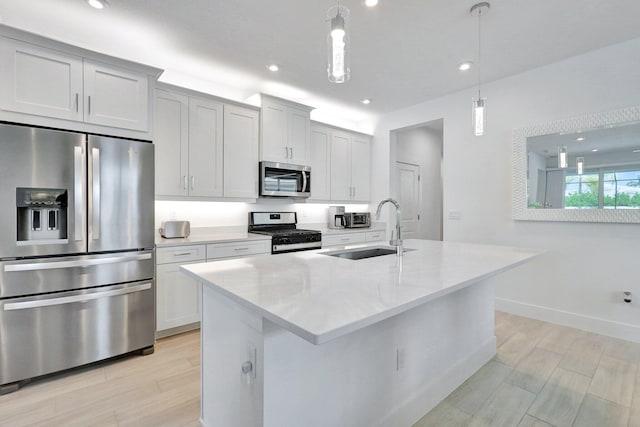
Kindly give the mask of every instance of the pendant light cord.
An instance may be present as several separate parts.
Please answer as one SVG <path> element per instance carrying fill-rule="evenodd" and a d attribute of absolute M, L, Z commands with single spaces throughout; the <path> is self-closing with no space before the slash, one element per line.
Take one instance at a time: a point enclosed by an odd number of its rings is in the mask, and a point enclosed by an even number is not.
<path fill-rule="evenodd" d="M 478 10 L 478 64 L 478 99 L 481 99 L 481 65 L 482 67 L 481 58 L 481 21 L 482 7 L 479 7 Z"/>

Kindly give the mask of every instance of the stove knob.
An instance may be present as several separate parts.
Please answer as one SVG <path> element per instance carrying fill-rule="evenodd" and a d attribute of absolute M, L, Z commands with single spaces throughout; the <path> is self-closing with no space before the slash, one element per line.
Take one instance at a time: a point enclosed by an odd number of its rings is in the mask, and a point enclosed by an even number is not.
<path fill-rule="evenodd" d="M 286 237 L 284 237 L 281 239 L 281 243 L 284 244 L 290 243 L 290 239 Z"/>

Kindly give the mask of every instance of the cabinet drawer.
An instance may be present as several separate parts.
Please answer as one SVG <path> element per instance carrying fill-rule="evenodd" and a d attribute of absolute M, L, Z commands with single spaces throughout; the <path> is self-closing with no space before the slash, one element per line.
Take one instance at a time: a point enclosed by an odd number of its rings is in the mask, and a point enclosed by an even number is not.
<path fill-rule="evenodd" d="M 271 251 L 270 244 L 270 240 L 263 240 L 259 241 L 242 242 L 224 243 L 215 243 L 207 245 L 207 260 L 222 258 L 234 257 L 268 253 Z"/>
<path fill-rule="evenodd" d="M 366 242 L 377 241 L 381 241 L 385 240 L 386 231 L 372 231 L 370 232 L 366 232 L 365 234 Z"/>
<path fill-rule="evenodd" d="M 346 235 L 323 236 L 322 241 L 323 247 L 330 246 L 345 245 L 365 242 L 365 233 L 351 233 Z"/>
<path fill-rule="evenodd" d="M 204 261 L 206 257 L 206 245 L 187 245 L 185 246 L 167 247 L 157 248 L 156 253 L 156 260 L 157 264 L 175 263 L 179 263 L 191 261 Z"/>

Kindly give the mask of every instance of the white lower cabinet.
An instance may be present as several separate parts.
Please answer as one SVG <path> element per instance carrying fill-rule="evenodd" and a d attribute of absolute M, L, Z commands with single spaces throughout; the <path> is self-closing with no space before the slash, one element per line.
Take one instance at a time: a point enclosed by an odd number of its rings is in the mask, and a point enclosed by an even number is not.
<path fill-rule="evenodd" d="M 341 234 L 323 235 L 322 240 L 322 246 L 324 247 L 348 245 L 353 244 L 369 242 L 382 241 L 385 239 L 385 231 L 352 231 Z"/>
<path fill-rule="evenodd" d="M 201 285 L 194 279 L 180 272 L 179 267 L 183 265 L 204 262 L 206 258 L 206 245 L 189 245 L 158 248 L 156 254 L 156 337 L 161 337 L 188 330 L 198 328 L 200 320 Z"/>
<path fill-rule="evenodd" d="M 160 338 L 199 328 L 201 317 L 201 311 L 202 287 L 200 283 L 180 271 L 180 266 L 197 263 L 236 258 L 253 255 L 270 253 L 271 247 L 271 240 L 250 240 L 243 241 L 162 247 L 156 250 L 156 337 Z"/>

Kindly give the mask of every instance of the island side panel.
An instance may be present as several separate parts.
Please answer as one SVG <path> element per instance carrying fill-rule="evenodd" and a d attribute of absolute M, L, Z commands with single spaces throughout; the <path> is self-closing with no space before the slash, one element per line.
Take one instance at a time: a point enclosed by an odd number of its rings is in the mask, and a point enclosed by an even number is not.
<path fill-rule="evenodd" d="M 496 343 L 494 332 L 494 287 L 492 279 L 487 279 L 383 321 L 320 345 L 314 345 L 268 321 L 263 321 L 264 378 L 263 404 L 264 427 L 383 426 L 410 426 L 457 387 L 495 355 Z"/>
<path fill-rule="evenodd" d="M 262 395 L 263 391 L 261 370 L 263 349 L 261 317 L 251 313 L 226 297 L 213 290 L 208 285 L 203 284 L 201 335 L 201 425 L 208 427 L 254 427 L 263 425 L 263 402 Z M 253 348 L 256 356 L 254 369 L 257 374 L 251 384 L 247 384 L 246 377 L 241 374 L 242 364 L 252 358 Z"/>

